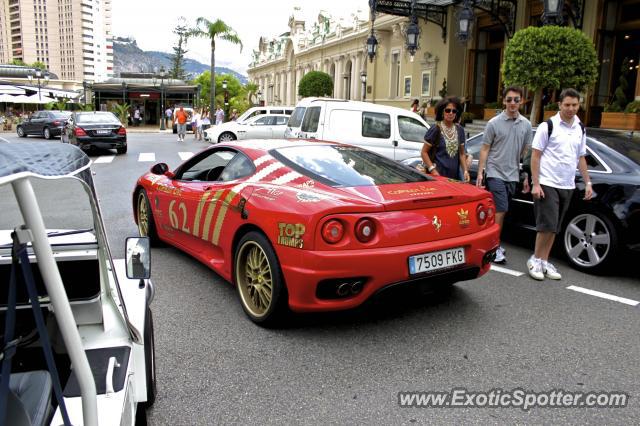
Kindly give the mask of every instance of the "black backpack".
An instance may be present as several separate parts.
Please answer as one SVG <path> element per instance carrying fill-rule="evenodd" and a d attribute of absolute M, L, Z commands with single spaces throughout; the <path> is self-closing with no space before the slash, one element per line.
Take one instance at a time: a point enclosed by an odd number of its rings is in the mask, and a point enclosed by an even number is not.
<path fill-rule="evenodd" d="M 553 123 L 550 117 L 546 122 L 548 127 L 548 138 L 550 138 L 553 131 Z M 584 136 L 586 132 L 584 124 L 581 122 L 579 122 L 579 124 L 582 130 L 582 135 Z"/>

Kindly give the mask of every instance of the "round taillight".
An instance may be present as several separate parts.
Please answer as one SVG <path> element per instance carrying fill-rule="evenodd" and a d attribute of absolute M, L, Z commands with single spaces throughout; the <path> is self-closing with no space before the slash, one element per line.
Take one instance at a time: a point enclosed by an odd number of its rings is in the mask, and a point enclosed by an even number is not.
<path fill-rule="evenodd" d="M 365 218 L 358 221 L 355 226 L 355 233 L 356 237 L 360 242 L 364 243 L 368 242 L 372 240 L 375 234 L 375 225 L 373 221 L 369 219 Z"/>
<path fill-rule="evenodd" d="M 478 221 L 480 225 L 484 225 L 488 217 L 487 212 L 484 205 L 483 204 L 479 204 L 476 210 L 476 213 Z"/>
<path fill-rule="evenodd" d="M 335 219 L 331 219 L 324 224 L 322 228 L 322 234 L 323 238 L 326 242 L 330 244 L 334 244 L 338 242 L 343 238 L 344 234 L 344 226 L 339 220 Z"/>

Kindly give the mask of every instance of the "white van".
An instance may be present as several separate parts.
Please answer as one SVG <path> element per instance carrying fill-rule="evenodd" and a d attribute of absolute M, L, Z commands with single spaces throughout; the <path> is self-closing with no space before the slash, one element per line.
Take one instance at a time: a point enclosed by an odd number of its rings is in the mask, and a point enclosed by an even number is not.
<path fill-rule="evenodd" d="M 273 114 L 280 114 L 291 115 L 294 109 L 294 106 L 264 106 L 260 107 L 254 107 L 250 108 L 238 117 L 236 121 L 241 123 L 256 115 Z"/>
<path fill-rule="evenodd" d="M 297 105 L 288 122 L 285 138 L 315 139 L 341 142 L 362 147 L 398 161 L 412 157 L 419 156 L 423 146 L 423 139 L 429 126 L 421 117 L 410 111 L 399 108 L 363 102 L 324 98 L 303 98 Z"/>

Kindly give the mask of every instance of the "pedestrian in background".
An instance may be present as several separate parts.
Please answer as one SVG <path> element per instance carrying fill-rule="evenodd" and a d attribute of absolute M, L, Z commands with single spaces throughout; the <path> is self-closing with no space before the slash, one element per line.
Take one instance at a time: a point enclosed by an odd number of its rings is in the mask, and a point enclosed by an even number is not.
<path fill-rule="evenodd" d="M 220 105 L 217 105 L 217 109 L 215 112 L 215 124 L 218 125 L 222 124 L 224 122 L 224 118 L 225 114 Z"/>
<path fill-rule="evenodd" d="M 141 119 L 141 112 L 139 106 L 136 106 L 135 109 L 133 118 L 134 120 L 134 126 L 138 127 L 140 125 Z"/>
<path fill-rule="evenodd" d="M 508 211 L 510 201 L 516 191 L 516 185 L 520 180 L 520 161 L 527 153 L 530 148 L 532 136 L 532 128 L 529 120 L 520 114 L 519 110 L 523 97 L 523 90 L 518 87 L 512 86 L 505 89 L 503 93 L 503 103 L 505 107 L 501 114 L 494 117 L 488 122 L 484 132 L 484 139 L 480 154 L 476 186 L 485 187 L 492 193 L 496 210 L 495 220 L 502 231 L 505 216 Z M 505 251 L 501 244 L 496 253 L 495 263 L 506 263 Z M 523 192 L 529 192 L 528 175 L 523 176 Z"/>
<path fill-rule="evenodd" d="M 169 121 L 172 121 L 171 125 L 172 127 L 173 125 L 173 120 L 172 120 L 173 116 L 173 112 L 171 108 L 172 107 L 167 107 L 166 111 L 165 112 L 166 122 L 168 126 Z"/>
<path fill-rule="evenodd" d="M 230 121 L 236 121 L 238 117 L 238 113 L 237 109 L 233 109 L 231 114 L 229 118 Z"/>
<path fill-rule="evenodd" d="M 542 280 L 546 277 L 555 280 L 561 279 L 561 275 L 548 260 L 556 235 L 560 230 L 562 222 L 570 203 L 575 186 L 575 169 L 578 168 L 585 184 L 585 200 L 591 200 L 593 193 L 586 160 L 586 134 L 584 126 L 576 115 L 579 108 L 580 96 L 576 90 L 569 88 L 563 90 L 559 97 L 559 112 L 546 122 L 539 124 L 533 141 L 531 158 L 532 192 L 537 233 L 534 253 L 527 262 L 529 275 L 536 280 Z"/>
<path fill-rule="evenodd" d="M 195 109 L 191 119 L 193 133 L 194 135 L 194 139 L 198 140 L 200 139 L 200 135 L 202 128 L 201 115 L 200 110 L 196 109 Z"/>
<path fill-rule="evenodd" d="M 174 120 L 177 124 L 178 142 L 183 142 L 186 134 L 186 125 L 188 118 L 188 114 L 181 105 L 174 115 Z"/>
<path fill-rule="evenodd" d="M 421 155 L 426 171 L 430 174 L 438 176 L 444 176 L 454 179 L 460 179 L 460 168 L 465 182 L 470 181 L 466 158 L 464 129 L 457 123 L 462 113 L 460 100 L 455 97 L 447 97 L 439 102 L 436 108 L 436 124 L 429 128 L 424 138 L 425 142 L 421 151 Z"/>
<path fill-rule="evenodd" d="M 410 110 L 411 111 L 415 113 L 418 113 L 419 105 L 419 101 L 418 99 L 414 99 L 411 105 Z"/>

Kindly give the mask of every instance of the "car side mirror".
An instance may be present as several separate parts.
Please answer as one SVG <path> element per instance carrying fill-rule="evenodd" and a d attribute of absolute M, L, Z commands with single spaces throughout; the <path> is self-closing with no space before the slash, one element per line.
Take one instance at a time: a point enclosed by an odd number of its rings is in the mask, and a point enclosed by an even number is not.
<path fill-rule="evenodd" d="M 157 163 L 150 169 L 151 173 L 158 175 L 163 175 L 170 170 L 166 163 Z"/>
<path fill-rule="evenodd" d="M 130 237 L 126 239 L 125 249 L 126 257 L 126 276 L 130 279 L 150 279 L 150 242 L 148 237 Z"/>

